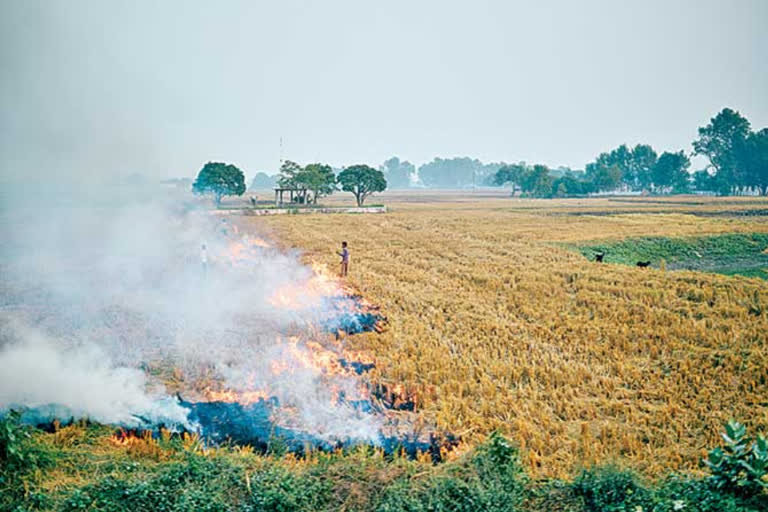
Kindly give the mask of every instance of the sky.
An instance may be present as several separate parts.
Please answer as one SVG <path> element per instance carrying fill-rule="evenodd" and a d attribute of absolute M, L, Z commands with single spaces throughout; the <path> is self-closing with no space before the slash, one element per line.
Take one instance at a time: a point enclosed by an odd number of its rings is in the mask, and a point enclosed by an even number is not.
<path fill-rule="evenodd" d="M 394 154 L 418 165 L 437 157 L 468 156 L 488 161 L 524 161 L 581 168 L 594 157 L 621 144 L 649 143 L 659 151 L 690 150 L 698 129 L 726 105 L 743 113 L 756 129 L 768 126 L 768 2 L 762 0 L 592 1 L 365 1 L 167 1 L 0 0 L 0 179 L 26 179 L 33 177 L 92 180 L 135 173 L 157 178 L 193 177 L 207 160 L 238 164 L 249 177 L 259 171 L 276 173 L 281 157 L 304 163 L 318 161 L 337 166 L 365 163 L 376 166 Z"/>

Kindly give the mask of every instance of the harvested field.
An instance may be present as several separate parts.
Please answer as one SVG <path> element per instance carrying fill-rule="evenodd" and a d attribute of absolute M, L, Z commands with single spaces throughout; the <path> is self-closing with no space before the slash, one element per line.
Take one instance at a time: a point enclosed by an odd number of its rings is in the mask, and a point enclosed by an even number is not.
<path fill-rule="evenodd" d="M 768 233 L 767 217 L 701 217 L 697 213 L 755 209 L 759 199 L 696 198 L 695 204 L 676 204 L 682 212 L 647 215 L 669 201 L 632 199 L 636 214 L 560 216 L 556 212 L 628 207 L 609 199 L 536 201 L 464 194 L 433 193 L 382 196 L 393 212 L 378 216 L 314 216 L 240 220 L 242 229 L 268 230 L 280 244 L 304 250 L 304 259 L 335 265 L 334 250 L 342 239 L 349 241 L 352 257 L 349 281 L 385 312 L 391 325 L 382 335 L 360 335 L 358 348 L 371 354 L 377 364 L 372 377 L 383 382 L 403 382 L 419 393 L 419 413 L 444 429 L 478 441 L 497 428 L 520 443 L 529 469 L 537 476 L 568 476 L 581 464 L 618 459 L 654 477 L 675 470 L 696 470 L 704 448 L 717 443 L 719 427 L 729 418 L 736 418 L 759 430 L 768 427 L 766 394 L 768 285 L 764 280 L 690 271 L 665 271 L 610 264 L 598 265 L 559 245 L 621 240 L 636 237 L 682 237 L 738 233 Z"/>

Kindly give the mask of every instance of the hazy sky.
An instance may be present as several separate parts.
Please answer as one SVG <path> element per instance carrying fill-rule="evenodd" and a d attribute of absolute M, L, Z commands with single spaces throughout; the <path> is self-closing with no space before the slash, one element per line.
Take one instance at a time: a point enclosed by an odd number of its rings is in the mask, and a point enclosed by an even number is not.
<path fill-rule="evenodd" d="M 284 157 L 304 163 L 317 160 L 338 166 L 361 162 L 377 165 L 392 154 L 419 164 L 436 156 L 471 156 L 486 161 L 527 161 L 581 168 L 597 154 L 623 143 L 650 143 L 659 150 L 689 150 L 697 129 L 726 105 L 741 111 L 756 127 L 768 126 L 768 1 L 464 1 L 284 1 L 153 2 L 0 0 L 0 172 L 3 177 L 39 169 L 56 176 L 76 172 L 78 176 L 138 172 L 155 176 L 194 176 L 206 160 L 223 160 L 241 166 L 250 177 L 258 170 L 277 171 L 282 136 Z"/>

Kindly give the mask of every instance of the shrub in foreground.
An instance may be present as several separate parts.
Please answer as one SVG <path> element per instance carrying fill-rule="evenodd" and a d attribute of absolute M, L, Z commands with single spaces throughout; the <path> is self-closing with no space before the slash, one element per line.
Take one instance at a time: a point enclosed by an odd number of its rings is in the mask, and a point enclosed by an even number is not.
<path fill-rule="evenodd" d="M 422 511 L 449 512 L 468 512 L 472 511 L 497 512 L 518 510 L 524 496 L 526 479 L 519 460 L 517 450 L 509 441 L 498 433 L 493 433 L 487 442 L 477 448 L 471 457 L 454 465 L 445 466 L 441 472 L 423 481 L 412 479 L 400 479 L 388 488 L 375 508 L 379 512 L 418 512 Z"/>
<path fill-rule="evenodd" d="M 703 463 L 708 467 L 712 474 L 710 481 L 715 488 L 739 496 L 748 498 L 757 496 L 768 488 L 768 481 L 764 480 L 768 473 L 768 441 L 763 435 L 758 435 L 754 440 L 747 435 L 745 426 L 736 421 L 732 420 L 725 425 L 725 432 L 721 434 L 725 445 L 711 450 Z"/>

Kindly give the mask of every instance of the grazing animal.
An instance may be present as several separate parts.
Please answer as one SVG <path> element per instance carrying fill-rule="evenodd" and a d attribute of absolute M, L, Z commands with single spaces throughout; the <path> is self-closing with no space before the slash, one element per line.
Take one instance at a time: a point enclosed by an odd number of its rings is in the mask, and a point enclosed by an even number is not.
<path fill-rule="evenodd" d="M 649 267 L 651 263 L 650 261 L 638 261 L 636 264 L 637 266 L 642 268 Z"/>
<path fill-rule="evenodd" d="M 596 253 L 595 256 L 595 261 L 598 262 L 603 262 L 603 259 L 605 255 L 604 253 Z"/>

